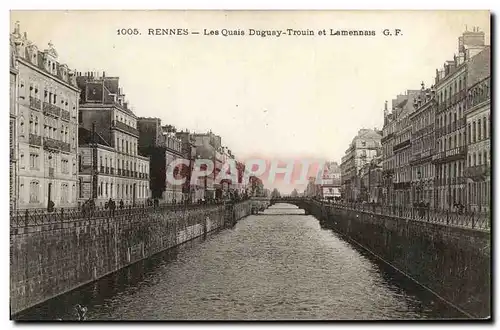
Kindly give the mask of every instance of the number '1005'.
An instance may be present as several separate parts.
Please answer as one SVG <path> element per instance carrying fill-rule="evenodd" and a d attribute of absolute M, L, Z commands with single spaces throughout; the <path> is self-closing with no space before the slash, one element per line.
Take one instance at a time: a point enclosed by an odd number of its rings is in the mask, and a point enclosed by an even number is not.
<path fill-rule="evenodd" d="M 130 29 L 118 29 L 117 32 L 118 35 L 136 35 L 140 34 L 139 30 L 135 28 L 134 29 L 128 28 Z"/>

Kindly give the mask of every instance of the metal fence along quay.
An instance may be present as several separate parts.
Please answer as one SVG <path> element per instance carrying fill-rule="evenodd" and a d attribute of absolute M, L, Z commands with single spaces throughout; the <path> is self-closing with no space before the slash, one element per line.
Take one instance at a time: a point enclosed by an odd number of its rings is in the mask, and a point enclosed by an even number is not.
<path fill-rule="evenodd" d="M 469 212 L 465 211 L 461 212 L 446 210 L 439 210 L 428 207 L 391 206 L 365 203 L 338 203 L 328 202 L 316 199 L 295 197 L 282 197 L 274 200 L 276 202 L 313 201 L 321 204 L 325 206 L 377 215 L 381 215 L 399 218 L 402 220 L 408 220 L 421 221 L 433 223 L 437 223 L 450 226 L 489 231 L 491 224 L 491 212 Z"/>
<path fill-rule="evenodd" d="M 222 206 L 231 204 L 234 202 L 206 202 L 208 203 L 192 204 L 183 203 L 171 204 L 164 203 L 155 206 L 153 205 L 143 204 L 135 206 L 124 206 L 123 208 L 117 207 L 114 209 L 107 207 L 81 208 L 60 208 L 50 212 L 45 209 L 34 209 L 12 210 L 10 216 L 11 224 L 11 228 L 16 228 L 49 224 L 95 219 L 122 217 L 123 216 L 129 217 L 138 215 L 155 214 L 159 214 L 167 212 L 181 212 L 191 210 L 200 210 L 209 208 L 218 205 Z M 241 198 L 238 202 L 246 200 Z"/>
<path fill-rule="evenodd" d="M 336 204 L 326 204 L 339 208 L 355 211 L 360 211 L 366 213 L 396 217 L 405 220 L 412 220 L 428 222 L 473 229 L 490 230 L 491 213 L 477 212 L 455 212 L 447 210 L 438 210 L 427 207 L 386 206 L 365 204 Z"/>

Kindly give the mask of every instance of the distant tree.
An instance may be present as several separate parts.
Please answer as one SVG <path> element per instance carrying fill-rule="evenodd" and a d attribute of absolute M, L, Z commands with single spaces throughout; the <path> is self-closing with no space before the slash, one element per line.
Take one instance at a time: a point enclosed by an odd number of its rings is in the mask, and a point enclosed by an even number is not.
<path fill-rule="evenodd" d="M 291 194 L 291 197 L 298 197 L 298 193 L 297 189 L 294 189 Z"/>
<path fill-rule="evenodd" d="M 277 189 L 278 188 L 274 188 L 271 194 L 271 198 L 279 198 L 281 196 L 280 193 Z"/>

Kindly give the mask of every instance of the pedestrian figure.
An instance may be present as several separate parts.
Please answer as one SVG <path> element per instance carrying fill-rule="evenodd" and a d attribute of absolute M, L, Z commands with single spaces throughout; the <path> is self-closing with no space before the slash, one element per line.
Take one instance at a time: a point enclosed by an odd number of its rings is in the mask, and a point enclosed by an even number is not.
<path fill-rule="evenodd" d="M 78 303 L 75 307 L 75 309 L 77 313 L 77 318 L 79 321 L 83 321 L 86 320 L 86 316 L 87 308 L 85 307 L 83 307 L 79 304 Z"/>
<path fill-rule="evenodd" d="M 123 209 L 124 205 L 124 204 L 123 200 L 120 200 L 120 209 Z"/>
<path fill-rule="evenodd" d="M 115 213 L 115 202 L 110 198 L 107 204 L 108 204 L 108 206 L 110 210 L 110 216 L 114 217 Z"/>

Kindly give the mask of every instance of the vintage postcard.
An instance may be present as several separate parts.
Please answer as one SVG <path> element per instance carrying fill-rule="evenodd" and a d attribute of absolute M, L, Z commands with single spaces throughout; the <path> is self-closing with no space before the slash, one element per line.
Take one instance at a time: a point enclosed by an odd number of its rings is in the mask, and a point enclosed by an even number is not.
<path fill-rule="evenodd" d="M 17 11 L 10 12 L 10 319 L 15 321 L 238 320 L 489 320 L 491 316 L 491 32 L 489 11 L 231 11 L 157 10 Z"/>

